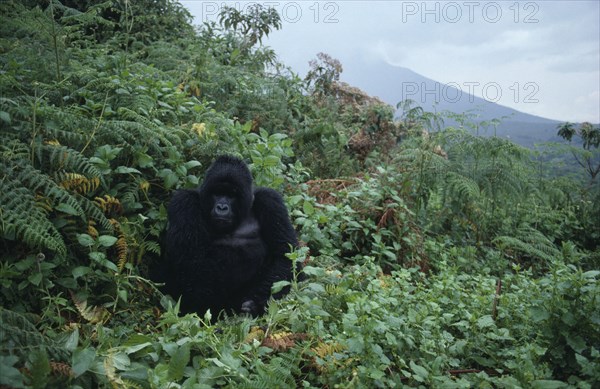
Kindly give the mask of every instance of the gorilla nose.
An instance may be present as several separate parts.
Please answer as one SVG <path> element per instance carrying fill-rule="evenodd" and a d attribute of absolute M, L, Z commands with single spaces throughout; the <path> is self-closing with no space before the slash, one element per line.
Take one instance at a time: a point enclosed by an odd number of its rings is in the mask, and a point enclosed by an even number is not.
<path fill-rule="evenodd" d="M 229 205 L 225 204 L 217 204 L 215 208 L 215 213 L 220 216 L 223 216 L 228 214 L 230 210 L 230 209 Z"/>

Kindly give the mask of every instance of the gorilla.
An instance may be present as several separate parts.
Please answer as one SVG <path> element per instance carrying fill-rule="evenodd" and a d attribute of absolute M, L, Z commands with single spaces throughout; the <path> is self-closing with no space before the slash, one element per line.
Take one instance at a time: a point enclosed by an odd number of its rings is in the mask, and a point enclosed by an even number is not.
<path fill-rule="evenodd" d="M 202 314 L 209 308 L 213 314 L 222 311 L 249 314 L 255 316 L 264 313 L 265 306 L 271 295 L 271 287 L 276 281 L 292 280 L 292 261 L 285 255 L 298 246 L 298 241 L 282 196 L 274 190 L 262 187 L 253 188 L 253 179 L 247 165 L 240 159 L 230 156 L 220 156 L 209 168 L 200 187 L 192 190 L 179 190 L 175 192 L 168 206 L 168 225 L 166 233 L 166 267 L 164 276 L 166 292 L 175 298 L 181 297 L 180 309 L 182 313 L 196 312 Z M 287 293 L 285 289 L 272 297 L 278 298 Z"/>

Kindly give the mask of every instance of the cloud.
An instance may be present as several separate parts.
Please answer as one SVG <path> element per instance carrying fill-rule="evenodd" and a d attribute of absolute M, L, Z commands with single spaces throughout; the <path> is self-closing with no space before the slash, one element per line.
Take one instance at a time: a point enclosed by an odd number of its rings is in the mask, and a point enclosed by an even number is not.
<path fill-rule="evenodd" d="M 306 74 L 308 63 L 319 52 L 325 52 L 340 60 L 346 70 L 353 69 L 353 74 L 360 74 L 359 66 L 378 61 L 404 67 L 441 82 L 498 82 L 505 88 L 530 82 L 539 86 L 540 102 L 532 105 L 513 99 L 500 102 L 522 111 L 561 120 L 557 115 L 566 115 L 571 120 L 589 120 L 600 123 L 598 92 L 600 73 L 600 4 L 597 0 L 583 1 L 504 2 L 500 1 L 466 2 L 420 1 L 364 1 L 309 2 L 277 2 L 276 9 L 281 10 L 285 7 L 299 7 L 301 15 L 292 19 L 292 10 L 297 16 L 297 9 L 288 8 L 290 18 L 284 19 L 283 30 L 273 32 L 265 43 L 273 47 L 282 61 L 301 74 Z M 182 1 L 197 18 L 201 5 L 212 2 Z"/>

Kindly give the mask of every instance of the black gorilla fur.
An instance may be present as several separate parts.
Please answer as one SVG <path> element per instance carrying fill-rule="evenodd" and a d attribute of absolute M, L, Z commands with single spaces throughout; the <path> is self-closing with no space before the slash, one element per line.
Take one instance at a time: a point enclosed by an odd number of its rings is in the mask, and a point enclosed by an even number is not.
<path fill-rule="evenodd" d="M 181 309 L 182 313 L 195 312 L 202 314 L 209 308 L 214 315 L 222 310 L 230 312 L 240 312 L 256 315 L 263 313 L 266 304 L 271 295 L 271 288 L 274 282 L 292 279 L 292 261 L 286 257 L 286 253 L 298 246 L 297 238 L 281 195 L 274 190 L 261 187 L 253 188 L 253 180 L 249 169 L 242 160 L 229 156 L 221 156 L 209 167 L 201 187 L 191 190 L 178 190 L 173 196 L 168 207 L 168 227 L 166 233 L 166 267 L 165 282 L 166 292 L 176 299 L 181 296 Z M 285 289 L 273 297 L 277 298 L 286 293 Z"/>

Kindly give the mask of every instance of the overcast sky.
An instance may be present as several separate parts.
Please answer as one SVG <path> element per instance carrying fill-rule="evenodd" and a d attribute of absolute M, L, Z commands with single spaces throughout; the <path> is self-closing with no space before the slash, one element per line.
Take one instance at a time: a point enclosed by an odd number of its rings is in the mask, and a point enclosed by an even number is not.
<path fill-rule="evenodd" d="M 600 1 L 385 1 L 343 0 L 336 1 L 260 1 L 261 4 L 275 7 L 283 18 L 283 29 L 273 32 L 265 43 L 274 48 L 280 60 L 303 76 L 308 69 L 308 63 L 320 51 L 340 60 L 347 74 L 346 81 L 368 92 L 369 74 L 360 70 L 365 64 L 382 62 L 406 68 L 436 81 L 469 87 L 477 96 L 485 98 L 485 85 L 494 84 L 494 94 L 500 89 L 502 98 L 493 97 L 495 102 L 531 114 L 563 121 L 600 123 Z M 243 1 L 233 2 L 188 0 L 180 2 L 194 14 L 196 24 L 214 17 L 224 3 L 242 8 L 256 2 Z"/>

